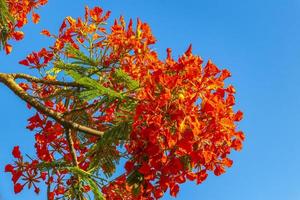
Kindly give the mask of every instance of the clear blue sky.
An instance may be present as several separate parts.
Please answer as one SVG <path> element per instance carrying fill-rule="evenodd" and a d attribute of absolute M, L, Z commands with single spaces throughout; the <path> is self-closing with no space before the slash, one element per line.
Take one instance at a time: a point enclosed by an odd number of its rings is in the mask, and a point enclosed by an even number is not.
<path fill-rule="evenodd" d="M 8 57 L 0 53 L 0 72 L 31 72 L 16 63 L 29 53 L 49 44 L 48 39 L 39 35 L 41 29 L 48 28 L 55 33 L 63 18 L 68 15 L 76 17 L 83 15 L 83 5 L 99 5 L 113 12 L 113 18 L 123 14 L 127 19 L 139 17 L 149 23 L 158 41 L 154 48 L 160 53 L 161 57 L 165 57 L 165 49 L 171 47 L 175 55 L 183 53 L 189 44 L 193 43 L 194 53 L 201 55 L 205 60 L 212 59 L 220 68 L 228 68 L 234 76 L 229 81 L 237 87 L 237 107 L 245 112 L 245 117 L 239 126 L 246 134 L 246 141 L 241 152 L 232 154 L 234 165 L 227 173 L 219 177 L 210 176 L 203 184 L 197 186 L 193 183 L 184 184 L 177 199 L 184 200 L 194 199 L 199 200 L 300 200 L 300 88 L 300 0 L 183 0 L 104 0 L 100 1 L 83 0 L 79 1 L 69 0 L 60 1 L 56 0 L 50 0 L 49 4 L 39 10 L 42 15 L 41 23 L 37 26 L 29 25 L 24 29 L 27 39 L 15 45 L 15 51 Z M 19 144 L 24 152 L 33 153 L 33 134 L 26 130 L 26 120 L 30 115 L 24 103 L 15 96 L 2 85 L 0 85 L 0 124 L 1 128 L 0 157 L 0 199 L 9 200 L 45 199 L 44 195 L 39 197 L 31 191 L 26 190 L 17 196 L 13 196 L 13 188 L 10 178 L 10 174 L 3 173 L 5 163 L 10 162 L 12 158 L 10 152 L 14 145 Z M 168 195 L 163 199 L 172 199 Z"/>

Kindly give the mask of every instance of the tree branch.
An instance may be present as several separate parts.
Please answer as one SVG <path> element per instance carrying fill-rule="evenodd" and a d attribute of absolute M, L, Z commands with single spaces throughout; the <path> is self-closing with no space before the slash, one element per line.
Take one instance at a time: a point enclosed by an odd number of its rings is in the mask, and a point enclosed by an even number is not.
<path fill-rule="evenodd" d="M 40 112 L 52 118 L 64 126 L 66 126 L 78 131 L 80 131 L 90 135 L 101 137 L 104 133 L 100 131 L 93 129 L 83 125 L 78 124 L 72 121 L 70 121 L 64 118 L 62 114 L 54 111 L 46 107 L 38 101 L 25 92 L 14 80 L 14 76 L 10 74 L 6 74 L 0 73 L 0 81 L 4 84 L 18 96 L 23 100 L 36 109 Z"/>
<path fill-rule="evenodd" d="M 76 151 L 74 147 L 74 144 L 71 133 L 72 130 L 69 128 L 65 127 L 65 131 L 66 137 L 70 151 L 70 153 L 71 153 L 74 166 L 78 167 L 76 166 L 78 166 L 78 162 L 76 154 Z"/>
<path fill-rule="evenodd" d="M 50 85 L 64 86 L 71 87 L 84 87 L 83 85 L 75 82 L 66 82 L 54 80 L 45 79 L 41 79 L 25 74 L 10 74 L 13 79 L 24 79 L 30 82 L 39 83 Z"/>

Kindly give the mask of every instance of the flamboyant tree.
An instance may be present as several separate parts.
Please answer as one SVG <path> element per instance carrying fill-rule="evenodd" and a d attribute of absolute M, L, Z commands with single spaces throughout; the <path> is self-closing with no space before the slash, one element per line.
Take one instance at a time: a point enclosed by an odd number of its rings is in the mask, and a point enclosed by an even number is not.
<path fill-rule="evenodd" d="M 0 82 L 27 103 L 28 109 L 36 109 L 36 114 L 29 119 L 27 128 L 35 133 L 35 143 L 36 155 L 28 157 L 23 154 L 17 145 L 11 151 L 15 161 L 5 166 L 5 171 L 11 173 L 15 193 L 20 193 L 26 186 L 38 193 L 44 184 L 47 188 L 47 199 L 113 199 L 160 199 L 168 190 L 174 198 L 179 190 L 179 185 L 189 180 L 200 184 L 207 178 L 209 170 L 219 177 L 233 162 L 228 157 L 232 149 L 240 151 L 244 137 L 242 132 L 236 130 L 236 123 L 242 119 L 242 111 L 233 111 L 235 88 L 231 85 L 225 85 L 224 80 L 231 76 L 229 71 L 225 69 L 221 70 L 209 60 L 205 65 L 199 56 L 193 55 L 191 46 L 176 60 L 172 57 L 171 49 L 167 49 L 166 60 L 159 59 L 157 54 L 151 47 L 156 41 L 148 25 L 139 20 L 135 23 L 131 20 L 126 24 L 122 16 L 108 29 L 106 23 L 110 14 L 97 7 L 91 9 L 86 6 L 84 17 L 75 19 L 71 17 L 64 19 L 57 33 L 42 30 L 42 34 L 53 40 L 53 45 L 32 53 L 18 63 L 38 72 L 39 77 L 21 73 L 9 74 L 0 73 Z M 24 33 L 20 30 L 27 22 L 30 14 L 34 23 L 39 22 L 39 15 L 34 12 L 39 7 L 47 3 L 47 0 L 0 0 L 0 31 L 1 47 L 8 54 L 12 51 L 10 40 L 22 40 Z M 125 164 L 123 174 L 114 174 L 122 158 Z"/>

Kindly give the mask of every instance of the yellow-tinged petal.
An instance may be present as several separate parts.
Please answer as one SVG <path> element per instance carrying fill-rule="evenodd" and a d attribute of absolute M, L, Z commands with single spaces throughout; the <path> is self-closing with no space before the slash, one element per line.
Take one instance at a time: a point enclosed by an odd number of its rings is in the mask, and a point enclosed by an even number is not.
<path fill-rule="evenodd" d="M 228 128 L 234 128 L 235 125 L 234 124 L 230 119 L 226 118 L 222 118 L 220 121 L 220 124 L 225 127 Z"/>
<path fill-rule="evenodd" d="M 70 25 L 74 25 L 76 22 L 76 20 L 70 16 L 66 17 L 66 18 L 70 24 Z"/>
<path fill-rule="evenodd" d="M 185 98 L 185 97 L 181 92 L 178 96 L 178 97 L 180 100 L 184 100 Z"/>

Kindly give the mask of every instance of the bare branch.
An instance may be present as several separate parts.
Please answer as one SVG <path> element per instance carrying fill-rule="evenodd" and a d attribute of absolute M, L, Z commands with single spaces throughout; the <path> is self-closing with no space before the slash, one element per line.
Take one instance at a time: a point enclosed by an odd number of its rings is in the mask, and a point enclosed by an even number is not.
<path fill-rule="evenodd" d="M 74 143 L 72 137 L 72 133 L 71 135 L 72 130 L 69 128 L 65 127 L 65 131 L 66 137 L 70 151 L 70 153 L 71 153 L 74 166 L 78 166 L 77 156 L 76 155 L 76 151 L 74 147 Z"/>

